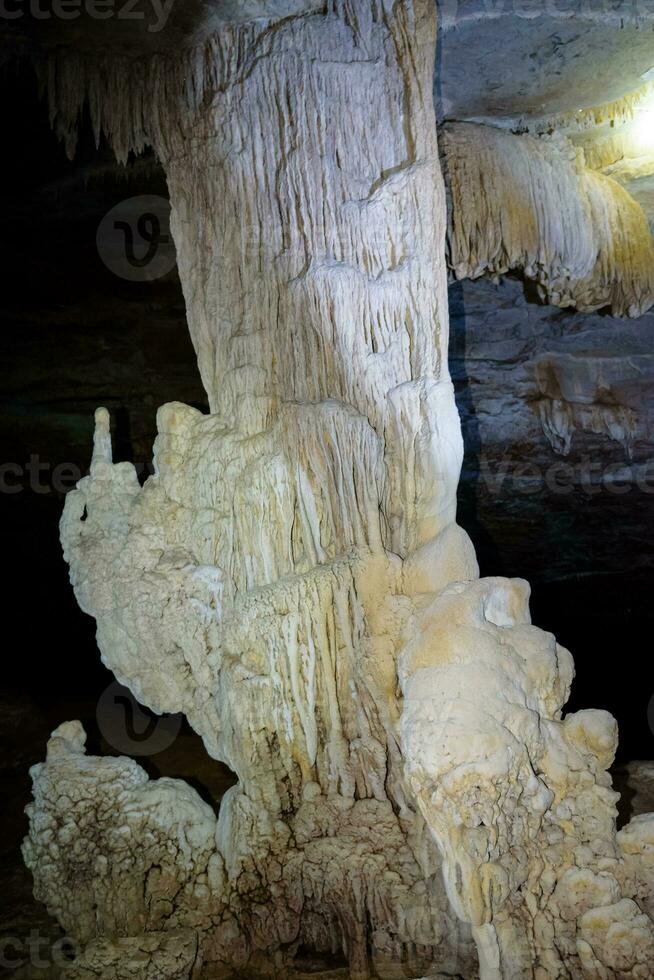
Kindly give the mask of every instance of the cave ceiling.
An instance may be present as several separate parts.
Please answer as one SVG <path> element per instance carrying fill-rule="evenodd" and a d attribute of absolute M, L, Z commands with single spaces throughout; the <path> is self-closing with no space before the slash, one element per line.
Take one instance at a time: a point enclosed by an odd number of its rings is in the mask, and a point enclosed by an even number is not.
<path fill-rule="evenodd" d="M 654 0 L 441 0 L 440 7 L 439 57 L 435 85 L 437 109 L 441 118 L 486 120 L 508 125 L 524 119 L 559 114 L 618 100 L 642 87 L 654 67 Z M 320 9 L 325 4 L 319 0 L 179 0 L 171 5 L 162 0 L 140 0 L 134 11 L 140 18 L 125 15 L 102 20 L 88 14 L 87 5 L 81 2 L 79 16 L 65 20 L 53 16 L 29 22 L 27 18 L 7 24 L 15 33 L 32 33 L 42 43 L 148 51 L 174 49 L 193 43 L 225 20 L 241 21 L 253 18 L 282 18 L 296 13 Z M 116 0 L 116 11 L 120 14 L 121 0 Z"/>
<path fill-rule="evenodd" d="M 618 100 L 643 86 L 654 63 L 654 4 L 649 0 L 556 0 L 518 3 L 508 0 L 447 0 L 442 6 L 440 40 L 440 70 L 436 79 L 436 94 L 441 113 L 445 118 L 503 120 L 509 125 L 517 119 L 560 114 Z"/>

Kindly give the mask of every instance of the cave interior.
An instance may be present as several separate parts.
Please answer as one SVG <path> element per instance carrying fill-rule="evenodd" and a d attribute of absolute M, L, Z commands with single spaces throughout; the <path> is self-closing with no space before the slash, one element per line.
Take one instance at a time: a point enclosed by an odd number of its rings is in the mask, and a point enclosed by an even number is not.
<path fill-rule="evenodd" d="M 618 827 L 654 806 L 654 676 L 651 659 L 654 469 L 654 9 L 646 2 L 530 4 L 446 1 L 437 5 L 433 114 L 448 207 L 446 251 L 450 370 L 465 448 L 458 489 L 458 522 L 474 544 L 481 575 L 525 579 L 531 584 L 531 619 L 573 653 L 577 672 L 565 713 L 591 707 L 609 711 L 619 723 L 619 747 L 610 773 L 620 794 Z M 117 274 L 97 235 L 103 220 L 128 199 L 145 197 L 168 204 L 170 181 L 152 146 L 118 152 L 105 131 L 97 132 L 88 101 L 79 105 L 74 143 L 49 103 L 42 65 L 50 57 L 149 59 L 188 48 L 226 25 L 282 23 L 348 8 L 353 23 L 368 6 L 381 10 L 393 5 L 356 0 L 342 4 L 176 0 L 163 27 L 151 31 L 149 3 L 141 18 L 95 18 L 83 4 L 78 18 L 58 17 L 56 4 L 36 4 L 0 21 L 4 56 L 3 115 L 3 323 L 2 495 L 8 645 L 1 691 L 3 834 L 0 864 L 5 902 L 0 922 L 4 936 L 61 936 L 57 922 L 32 895 L 32 877 L 19 856 L 32 789 L 28 769 L 43 760 L 49 734 L 70 719 L 82 720 L 90 755 L 128 755 L 108 739 L 98 706 L 115 683 L 114 672 L 98 656 L 95 621 L 77 607 L 57 530 L 65 498 L 90 467 L 95 408 L 105 405 L 111 416 L 113 459 L 133 463 L 141 487 L 152 476 L 157 407 L 179 401 L 206 415 L 211 406 L 187 324 L 187 305 L 174 261 L 154 277 Z M 135 758 L 151 777 L 184 778 L 217 814 L 223 794 L 236 783 L 235 767 L 211 757 L 192 724 L 180 716 L 175 743 Z M 607 226 L 618 242 L 591 272 L 569 273 L 596 244 L 599 187 L 618 186 Z M 306 974 L 365 976 L 340 950 L 327 954 L 299 946 Z M 17 955 L 6 975 L 53 977 L 51 964 L 24 966 Z M 651 961 L 639 973 L 608 966 L 606 977 L 654 977 Z M 491 972 L 487 977 L 555 977 L 554 972 Z M 149 705 L 139 704 L 140 721 L 158 718 Z M 577 206 L 590 228 L 573 224 Z"/>

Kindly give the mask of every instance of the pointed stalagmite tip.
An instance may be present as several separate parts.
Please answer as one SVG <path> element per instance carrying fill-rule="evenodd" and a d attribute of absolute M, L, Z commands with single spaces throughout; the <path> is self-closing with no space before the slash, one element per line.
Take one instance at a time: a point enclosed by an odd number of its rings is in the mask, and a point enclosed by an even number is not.
<path fill-rule="evenodd" d="M 112 449 L 110 425 L 110 416 L 108 410 L 102 406 L 96 409 L 94 417 L 95 422 L 93 455 L 92 458 L 92 467 L 98 464 L 103 463 L 112 464 Z"/>

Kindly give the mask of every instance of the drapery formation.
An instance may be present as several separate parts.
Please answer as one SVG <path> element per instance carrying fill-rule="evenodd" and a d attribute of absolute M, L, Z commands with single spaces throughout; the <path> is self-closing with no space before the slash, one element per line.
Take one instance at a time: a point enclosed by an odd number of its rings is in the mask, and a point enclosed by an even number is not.
<path fill-rule="evenodd" d="M 589 311 L 607 307 L 617 316 L 639 316 L 654 304 L 654 244 L 645 213 L 624 188 L 614 180 L 585 167 L 583 154 L 567 139 L 557 136 L 536 138 L 486 126 L 463 123 L 443 127 L 443 152 L 452 200 L 449 240 L 450 263 L 457 278 L 476 278 L 485 273 L 497 276 L 516 269 L 537 283 L 542 298 L 555 305 Z"/>

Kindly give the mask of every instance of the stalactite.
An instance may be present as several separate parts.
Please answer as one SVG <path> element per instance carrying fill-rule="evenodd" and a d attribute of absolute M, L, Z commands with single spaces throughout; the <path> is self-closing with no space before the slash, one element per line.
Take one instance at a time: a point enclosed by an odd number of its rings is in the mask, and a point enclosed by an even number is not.
<path fill-rule="evenodd" d="M 556 137 L 540 139 L 473 124 L 450 124 L 443 131 L 443 151 L 451 198 L 449 252 L 451 265 L 458 279 L 519 270 L 538 284 L 542 297 L 553 304 L 591 311 L 609 306 L 616 316 L 639 316 L 654 303 L 654 243 L 643 210 L 618 183 L 586 168 L 582 158 L 567 140 Z"/>
<path fill-rule="evenodd" d="M 619 99 L 595 106 L 580 108 L 569 112 L 535 118 L 526 117 L 513 125 L 515 129 L 538 136 L 557 132 L 568 135 L 586 130 L 592 130 L 603 125 L 620 126 L 633 120 L 638 109 L 654 96 L 654 82 L 648 81 L 636 90 Z"/>

